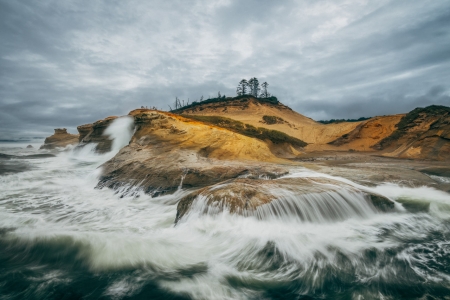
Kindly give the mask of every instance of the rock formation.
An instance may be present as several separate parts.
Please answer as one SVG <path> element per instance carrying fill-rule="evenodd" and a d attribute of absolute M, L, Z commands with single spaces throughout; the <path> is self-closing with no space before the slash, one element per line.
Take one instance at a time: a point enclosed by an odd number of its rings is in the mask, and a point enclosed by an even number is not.
<path fill-rule="evenodd" d="M 324 178 L 285 178 L 273 180 L 250 179 L 246 178 L 232 180 L 195 191 L 182 198 L 178 204 L 175 223 L 191 211 L 196 201 L 201 202 L 196 211 L 202 214 L 212 214 L 226 210 L 231 213 L 262 218 L 274 216 L 288 216 L 293 214 L 305 221 L 315 221 L 319 218 L 342 219 L 350 212 L 355 213 L 361 213 L 366 209 L 358 205 L 368 204 L 378 211 L 386 212 L 394 209 L 394 202 L 382 196 L 362 191 L 341 182 Z M 343 205 L 337 208 L 338 203 Z M 346 206 L 348 210 L 341 209 Z M 352 203 L 352 198 L 357 198 Z"/>
<path fill-rule="evenodd" d="M 46 138 L 43 145 L 39 148 L 42 149 L 54 149 L 58 147 L 59 147 L 63 148 L 69 145 L 74 145 L 78 144 L 78 139 L 79 139 L 78 135 L 71 134 L 67 133 L 67 129 L 65 128 L 57 128 L 59 129 L 55 129 L 55 133 L 53 135 Z"/>
<path fill-rule="evenodd" d="M 280 200 L 280 194 L 289 194 L 293 197 L 303 197 L 304 204 L 315 206 L 307 198 L 324 192 L 330 203 L 324 203 L 324 207 L 331 205 L 337 201 L 351 210 L 362 213 L 368 208 L 358 208 L 361 203 L 373 207 L 373 211 L 387 211 L 393 209 L 394 203 L 380 195 L 372 195 L 343 183 L 323 178 L 314 180 L 302 178 L 277 178 L 288 173 L 297 164 L 276 156 L 265 141 L 243 135 L 217 126 L 165 112 L 143 109 L 138 109 L 129 113 L 135 120 L 135 132 L 128 146 L 123 147 L 116 156 L 103 165 L 98 188 L 107 187 L 112 188 L 123 194 L 132 194 L 137 191 L 143 191 L 154 196 L 172 193 L 181 188 L 195 190 L 180 201 L 178 207 L 177 221 L 189 212 L 194 202 L 203 197 L 205 201 L 203 210 L 208 213 L 227 209 L 232 213 L 251 215 L 273 214 Z M 345 204 L 345 196 L 341 192 L 344 188 L 347 192 L 360 195 L 354 204 Z M 319 218 L 320 214 L 313 217 L 298 207 L 295 214 L 305 214 L 301 218 Z M 340 219 L 341 215 L 333 216 L 331 210 L 328 217 Z M 295 199 L 291 199 L 295 205 L 301 205 Z"/>
<path fill-rule="evenodd" d="M 450 108 L 442 106 L 430 106 L 426 108 L 418 108 L 407 114 L 374 117 L 364 121 L 321 124 L 294 111 L 279 102 L 265 102 L 250 96 L 246 96 L 207 103 L 202 103 L 191 107 L 180 109 L 176 112 L 187 116 L 210 117 L 224 117 L 257 127 L 277 130 L 307 143 L 303 150 L 307 152 L 328 151 L 364 151 L 371 152 L 378 151 L 383 155 L 393 157 L 421 159 L 446 160 L 450 159 L 449 130 L 449 112 Z M 292 151 L 284 151 L 288 153 L 285 157 L 292 157 Z M 283 151 L 277 150 L 277 155 L 281 155 Z"/>
<path fill-rule="evenodd" d="M 110 151 L 112 144 L 112 140 L 107 136 L 103 134 L 105 130 L 118 116 L 111 116 L 101 120 L 97 121 L 91 124 L 87 124 L 78 126 L 77 129 L 79 133 L 79 146 L 81 147 L 89 143 L 96 143 L 97 145 L 95 151 L 99 153 L 104 153 Z"/>
<path fill-rule="evenodd" d="M 397 124 L 405 114 L 400 114 L 398 115 L 375 117 L 366 121 L 362 121 L 355 129 L 348 133 L 327 144 L 336 146 L 343 150 L 347 150 L 352 149 L 358 151 L 372 151 L 371 147 L 372 147 L 380 141 L 390 135 L 395 131 Z"/>
<path fill-rule="evenodd" d="M 416 109 L 405 115 L 383 116 L 353 123 L 321 124 L 294 112 L 277 101 L 264 101 L 251 97 L 239 97 L 189 107 L 178 111 L 184 115 L 148 109 L 133 110 L 129 114 L 134 120 L 135 131 L 129 143 L 101 167 L 102 172 L 97 187 L 109 187 L 123 194 L 131 194 L 140 191 L 156 196 L 172 193 L 184 188 L 186 195 L 178 204 L 177 223 L 192 212 L 209 214 L 226 210 L 231 213 L 259 217 L 271 217 L 293 213 L 308 222 L 319 218 L 343 219 L 347 213 L 361 215 L 394 210 L 394 203 L 384 197 L 350 185 L 327 178 L 296 178 L 282 177 L 302 163 L 286 159 L 309 155 L 308 151 L 326 150 L 345 151 L 372 151 L 379 155 L 404 158 L 450 160 L 450 107 L 434 106 Z M 383 165 L 374 170 L 374 166 L 357 166 L 361 172 L 354 171 L 355 166 L 350 162 L 344 167 L 340 161 L 318 165 L 303 165 L 331 175 L 344 177 L 363 185 L 405 180 L 414 184 L 424 182 L 428 185 L 436 184 L 432 177 L 449 171 L 441 168 L 407 171 L 407 166 L 393 170 Z M 44 146 L 48 149 L 79 142 L 80 147 L 89 143 L 96 143 L 96 152 L 107 152 L 111 150 L 112 140 L 104 134 L 106 128 L 118 117 L 109 117 L 93 123 L 78 126 L 79 136 L 68 134 L 65 129 L 56 129 L 54 135 L 47 138 Z M 444 182 L 438 188 L 448 190 Z"/>
<path fill-rule="evenodd" d="M 372 147 L 375 149 L 383 151 L 385 156 L 405 158 L 440 160 L 450 160 L 450 107 L 433 105 L 425 108 L 417 108 L 404 116 L 396 126 L 396 130 L 390 135 Z"/>
<path fill-rule="evenodd" d="M 276 157 L 264 141 L 248 137 L 219 127 L 188 119 L 167 112 L 139 109 L 129 113 L 135 120 L 136 130 L 128 146 L 124 147 L 116 156 L 102 166 L 103 171 L 98 187 L 120 188 L 124 191 L 139 188 L 153 195 L 172 193 L 180 187 L 189 188 L 206 186 L 241 176 L 258 177 L 275 177 L 286 173 L 287 169 L 282 164 L 288 164 L 286 160 Z M 280 163 L 276 165 L 271 163 Z"/>

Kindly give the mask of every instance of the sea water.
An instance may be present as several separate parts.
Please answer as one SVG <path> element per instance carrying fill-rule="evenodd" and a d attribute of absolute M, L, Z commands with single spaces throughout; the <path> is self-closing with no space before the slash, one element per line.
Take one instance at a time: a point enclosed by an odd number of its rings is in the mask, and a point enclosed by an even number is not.
<path fill-rule="evenodd" d="M 397 201 L 395 211 L 381 214 L 373 209 L 362 194 L 337 189 L 337 194 L 314 195 L 307 199 L 281 191 L 277 206 L 285 213 L 275 214 L 262 210 L 259 214 L 244 216 L 233 215 L 225 211 L 213 214 L 202 214 L 193 212 L 174 225 L 177 202 L 189 192 L 181 189 L 174 194 L 154 198 L 139 192 L 127 197 L 111 189 L 95 189 L 102 164 L 128 143 L 132 133 L 129 119 L 118 119 L 107 132 L 114 140 L 112 151 L 101 155 L 94 153 L 92 145 L 59 152 L 55 157 L 36 159 L 12 159 L 7 162 L 26 164 L 26 171 L 7 173 L 0 177 L 0 299 L 402 299 L 444 299 L 450 295 L 450 194 L 427 187 L 410 188 L 388 183 L 368 188 L 338 177 L 331 178 L 359 189 L 365 189 Z M 1 153 L 25 155 L 45 152 L 35 149 L 0 145 Z M 330 176 L 300 168 L 287 176 L 316 178 Z M 409 209 L 418 203 L 425 204 L 416 209 Z M 305 217 L 289 211 L 300 210 Z"/>

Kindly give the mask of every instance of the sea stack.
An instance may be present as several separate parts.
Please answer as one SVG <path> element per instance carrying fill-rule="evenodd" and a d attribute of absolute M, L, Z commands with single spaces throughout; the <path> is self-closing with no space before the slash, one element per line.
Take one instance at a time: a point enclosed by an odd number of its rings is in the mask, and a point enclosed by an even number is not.
<path fill-rule="evenodd" d="M 44 142 L 44 144 L 39 148 L 42 149 L 54 149 L 58 147 L 64 148 L 65 147 L 69 145 L 74 145 L 78 144 L 78 135 L 68 133 L 66 128 L 57 128 L 52 136 L 47 137 Z"/>

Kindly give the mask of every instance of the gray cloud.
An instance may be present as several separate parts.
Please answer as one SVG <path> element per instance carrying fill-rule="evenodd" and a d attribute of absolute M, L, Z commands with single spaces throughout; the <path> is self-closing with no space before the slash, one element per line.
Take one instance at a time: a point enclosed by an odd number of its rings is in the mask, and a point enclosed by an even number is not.
<path fill-rule="evenodd" d="M 75 132 L 75 126 L 112 115 L 121 115 L 142 105 L 155 106 L 166 109 L 176 96 L 191 100 L 218 94 L 234 95 L 237 81 L 254 76 L 269 82 L 271 91 L 283 102 L 299 112 L 315 119 L 350 118 L 406 112 L 418 106 L 433 104 L 450 105 L 450 1 L 358 1 L 354 0 L 324 1 L 239 1 L 235 0 L 203 1 L 0 1 L 0 139 L 20 135 L 47 135 L 56 127 L 64 126 Z"/>

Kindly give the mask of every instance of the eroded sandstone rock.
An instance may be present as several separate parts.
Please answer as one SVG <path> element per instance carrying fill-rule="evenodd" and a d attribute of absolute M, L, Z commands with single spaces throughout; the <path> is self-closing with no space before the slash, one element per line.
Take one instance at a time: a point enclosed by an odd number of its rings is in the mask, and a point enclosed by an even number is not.
<path fill-rule="evenodd" d="M 97 145 L 95 151 L 99 153 L 103 153 L 107 152 L 111 150 L 112 142 L 109 136 L 105 135 L 104 136 L 104 132 L 109 125 L 118 117 L 116 116 L 111 116 L 101 120 L 97 121 L 91 124 L 86 124 L 78 126 L 77 129 L 79 133 L 79 142 L 81 147 L 87 144 L 92 143 L 96 143 Z"/>
<path fill-rule="evenodd" d="M 52 136 L 47 137 L 44 142 L 44 144 L 39 148 L 42 149 L 54 149 L 58 147 L 64 148 L 65 147 L 69 145 L 74 145 L 78 144 L 78 135 L 71 134 L 67 133 L 67 129 L 65 128 L 57 128 Z"/>
<path fill-rule="evenodd" d="M 432 105 L 424 108 L 417 108 L 405 115 L 396 126 L 398 128 L 390 135 L 382 140 L 372 148 L 384 151 L 384 156 L 416 159 L 439 160 L 450 160 L 450 107 L 436 105 Z"/>
<path fill-rule="evenodd" d="M 253 177 L 276 177 L 287 173 L 287 167 L 283 165 L 291 162 L 275 157 L 265 142 L 238 134 L 225 129 L 186 119 L 174 114 L 143 109 L 130 112 L 135 119 L 136 130 L 129 145 L 120 150 L 116 156 L 101 167 L 103 171 L 98 186 L 119 189 L 126 192 L 138 188 L 152 195 L 158 195 L 172 193 L 180 187 L 185 188 L 195 188 L 207 186 L 230 179 L 242 176 Z"/>

